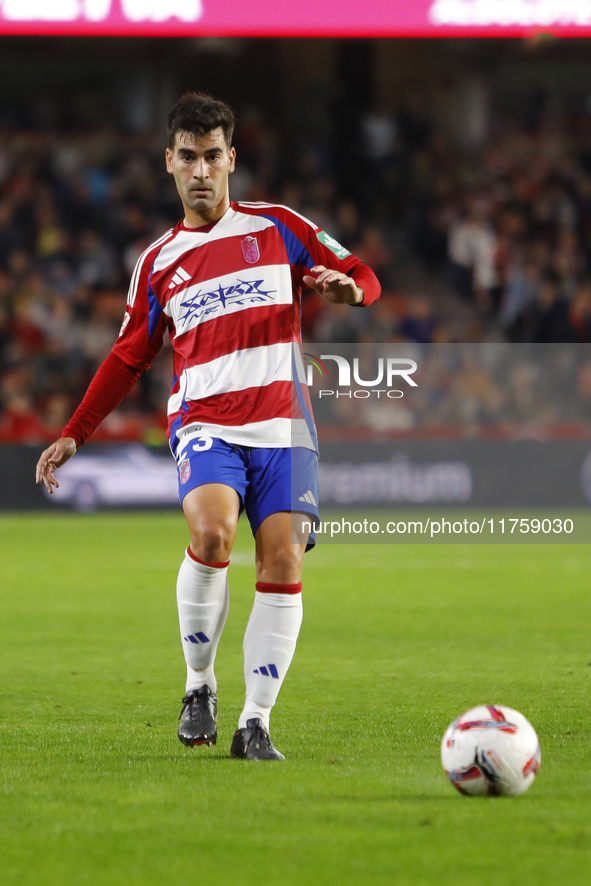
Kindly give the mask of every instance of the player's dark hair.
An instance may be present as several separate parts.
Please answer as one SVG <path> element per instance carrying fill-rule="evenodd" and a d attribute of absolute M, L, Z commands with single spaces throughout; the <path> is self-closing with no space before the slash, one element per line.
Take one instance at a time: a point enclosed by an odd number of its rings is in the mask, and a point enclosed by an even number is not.
<path fill-rule="evenodd" d="M 226 104 L 205 93 L 199 92 L 188 92 L 181 97 L 170 112 L 167 119 L 169 146 L 173 150 L 177 132 L 186 132 L 198 135 L 203 135 L 218 127 L 222 128 L 227 146 L 231 148 L 235 122 L 235 117 L 230 107 Z"/>

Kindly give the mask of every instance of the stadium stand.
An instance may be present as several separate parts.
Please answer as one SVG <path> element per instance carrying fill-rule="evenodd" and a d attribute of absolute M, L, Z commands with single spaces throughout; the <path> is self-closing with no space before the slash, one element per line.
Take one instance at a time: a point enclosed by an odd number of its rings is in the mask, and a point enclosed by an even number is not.
<path fill-rule="evenodd" d="M 449 141 L 433 116 L 410 91 L 394 113 L 380 107 L 356 111 L 335 101 L 330 124 L 310 130 L 315 111 L 312 101 L 301 111 L 302 125 L 287 161 L 278 130 L 265 112 L 249 103 L 237 108 L 241 122 L 237 135 L 239 166 L 232 182 L 232 199 L 283 201 L 315 221 L 375 269 L 383 286 L 382 300 L 369 311 L 327 310 L 321 299 L 309 293 L 304 302 L 303 327 L 307 342 L 406 342 L 419 344 L 464 342 L 585 343 L 591 339 L 591 118 L 584 112 L 560 115 L 540 96 L 519 114 L 496 120 L 488 138 L 480 147 L 463 150 Z M 119 331 L 130 273 L 141 250 L 177 220 L 179 208 L 173 185 L 163 166 L 161 137 L 110 125 L 75 127 L 56 97 L 50 108 L 9 109 L 0 119 L 0 441 L 41 442 L 55 438 Z M 125 403 L 99 430 L 100 438 L 163 440 L 162 406 L 170 383 L 167 348 Z M 494 420 L 495 380 L 491 377 L 481 390 L 485 424 Z M 580 403 L 589 401 L 589 364 L 579 366 Z M 353 135 L 346 150 L 334 134 L 348 130 Z M 431 412 L 435 426 L 447 407 Z M 470 388 L 477 385 L 476 377 L 467 373 Z"/>

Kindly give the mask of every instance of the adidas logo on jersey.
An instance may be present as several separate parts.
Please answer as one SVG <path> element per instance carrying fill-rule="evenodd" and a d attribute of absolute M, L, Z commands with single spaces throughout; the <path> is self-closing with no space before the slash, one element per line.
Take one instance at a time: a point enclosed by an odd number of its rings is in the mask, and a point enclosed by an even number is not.
<path fill-rule="evenodd" d="M 191 279 L 189 274 L 181 267 L 179 266 L 176 271 L 169 286 L 169 290 L 170 289 Z"/>
<path fill-rule="evenodd" d="M 269 664 L 266 666 L 261 666 L 257 669 L 253 670 L 253 673 L 271 677 L 277 679 L 279 678 L 278 670 L 275 664 Z"/>
<path fill-rule="evenodd" d="M 308 490 L 304 495 L 300 496 L 298 500 L 312 505 L 317 508 L 317 503 L 312 491 Z"/>
<path fill-rule="evenodd" d="M 189 635 L 183 638 L 185 642 L 189 642 L 193 644 L 208 643 L 211 641 L 203 632 L 196 632 L 195 634 Z"/>

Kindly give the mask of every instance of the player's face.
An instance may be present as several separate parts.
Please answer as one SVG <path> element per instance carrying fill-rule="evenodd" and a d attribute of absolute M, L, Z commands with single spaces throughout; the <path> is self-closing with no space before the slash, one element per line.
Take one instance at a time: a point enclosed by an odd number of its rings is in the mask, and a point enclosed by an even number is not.
<path fill-rule="evenodd" d="M 219 127 L 203 135 L 184 132 L 177 132 L 173 149 L 167 148 L 166 153 L 167 171 L 174 176 L 177 189 L 185 210 L 185 222 L 190 227 L 198 227 L 216 220 L 224 214 L 229 205 L 228 175 L 234 170 L 235 160 L 235 150 L 227 146 L 222 128 Z"/>

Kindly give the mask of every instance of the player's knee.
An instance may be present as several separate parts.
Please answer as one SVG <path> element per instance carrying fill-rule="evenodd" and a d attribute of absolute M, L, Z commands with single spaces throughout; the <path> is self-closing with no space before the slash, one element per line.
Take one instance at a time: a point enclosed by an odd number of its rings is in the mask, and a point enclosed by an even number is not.
<path fill-rule="evenodd" d="M 233 541 L 233 533 L 231 528 L 218 523 L 202 525 L 191 529 L 191 541 L 190 545 L 192 553 L 202 561 L 208 563 L 224 562 L 229 559 L 231 553 Z"/>
<path fill-rule="evenodd" d="M 266 551 L 264 557 L 257 558 L 257 574 L 259 580 L 276 582 L 291 583 L 299 581 L 301 576 L 302 560 L 302 555 L 298 546 L 289 544 L 276 546 L 270 551 Z"/>

